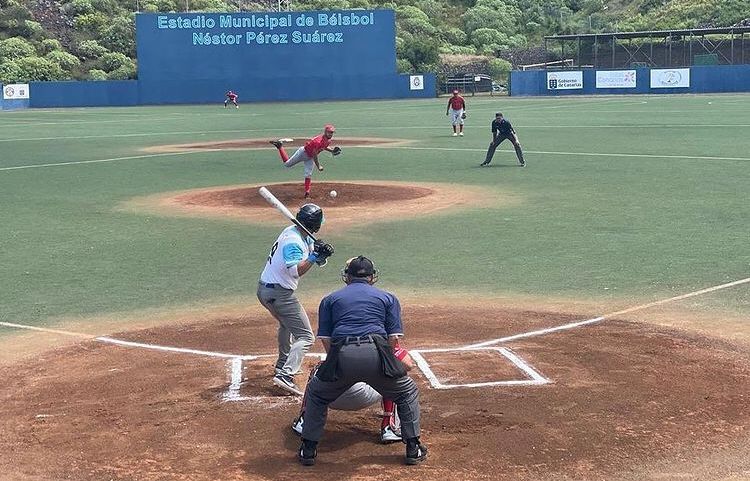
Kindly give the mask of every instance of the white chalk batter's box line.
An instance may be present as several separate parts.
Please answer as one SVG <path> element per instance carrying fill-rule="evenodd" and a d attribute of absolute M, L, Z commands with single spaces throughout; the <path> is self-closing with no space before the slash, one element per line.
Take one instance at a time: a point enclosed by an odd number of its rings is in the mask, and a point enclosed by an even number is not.
<path fill-rule="evenodd" d="M 412 358 L 430 383 L 433 388 L 442 390 L 460 388 L 477 388 L 497 386 L 510 386 L 543 385 L 551 382 L 510 349 L 503 347 L 480 347 L 476 348 L 446 348 L 415 350 L 409 351 Z M 452 384 L 442 382 L 430 366 L 429 362 L 425 359 L 424 354 L 460 352 L 466 352 L 486 351 L 496 352 L 509 361 L 528 377 L 524 379 L 518 379 L 472 383 Z M 236 357 L 227 362 L 230 381 L 228 388 L 221 396 L 222 402 L 269 402 L 275 405 L 294 403 L 298 401 L 296 397 L 288 396 L 284 397 L 272 396 L 244 396 L 240 394 L 242 384 L 244 361 L 258 359 L 257 357 L 252 359 Z M 311 353 L 306 356 L 317 357 L 324 361 L 326 354 L 318 353 Z"/>
<path fill-rule="evenodd" d="M 537 385 L 547 384 L 551 382 L 515 353 L 511 349 L 503 347 L 480 347 L 478 348 L 445 348 L 435 349 L 413 350 L 409 351 L 412 358 L 428 380 L 433 388 L 438 389 L 473 388 L 500 386 Z M 464 352 L 464 353 L 473 351 L 495 351 L 509 361 L 528 377 L 525 379 L 492 381 L 473 383 L 452 384 L 442 382 L 433 371 L 429 363 L 425 358 L 424 354 L 437 353 Z"/>

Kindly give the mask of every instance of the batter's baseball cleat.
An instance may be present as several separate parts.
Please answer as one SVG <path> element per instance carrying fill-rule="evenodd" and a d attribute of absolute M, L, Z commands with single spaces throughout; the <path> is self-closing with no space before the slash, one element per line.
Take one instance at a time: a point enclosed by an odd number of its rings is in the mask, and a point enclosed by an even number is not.
<path fill-rule="evenodd" d="M 418 437 L 414 438 L 411 438 L 407 440 L 405 463 L 408 465 L 415 465 L 420 463 L 424 461 L 427 457 L 428 451 L 426 447 L 420 442 Z"/>
<path fill-rule="evenodd" d="M 299 417 L 295 419 L 291 427 L 294 432 L 299 435 L 301 435 L 303 430 L 304 420 L 303 415 L 300 415 Z"/>
<path fill-rule="evenodd" d="M 386 444 L 397 442 L 401 442 L 402 438 L 400 434 L 391 426 L 386 427 L 381 429 L 381 443 Z"/>
<path fill-rule="evenodd" d="M 315 459 L 317 455 L 317 442 L 303 439 L 299 451 L 298 457 L 301 464 L 307 466 L 311 466 L 315 464 Z"/>
<path fill-rule="evenodd" d="M 300 390 L 294 383 L 293 379 L 286 376 L 277 375 L 272 379 L 273 384 L 290 393 L 301 396 L 303 395 L 303 391 Z"/>

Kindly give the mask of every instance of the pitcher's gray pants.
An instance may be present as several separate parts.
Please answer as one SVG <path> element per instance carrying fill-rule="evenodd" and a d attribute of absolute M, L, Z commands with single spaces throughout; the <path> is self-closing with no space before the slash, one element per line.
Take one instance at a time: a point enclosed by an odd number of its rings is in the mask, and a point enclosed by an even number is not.
<path fill-rule="evenodd" d="M 418 386 L 408 375 L 397 379 L 388 378 L 383 375 L 379 355 L 374 343 L 363 343 L 361 344 L 348 344 L 341 347 L 338 363 L 341 375 L 337 382 L 323 382 L 315 375 L 308 384 L 302 438 L 318 442 L 322 436 L 327 416 L 328 406 L 356 382 L 364 382 L 371 386 L 385 398 L 391 398 L 396 404 L 401 423 L 402 438 L 407 439 L 420 436 L 420 414 Z"/>
<path fill-rule="evenodd" d="M 294 291 L 278 286 L 271 288 L 267 287 L 263 284 L 259 284 L 257 296 L 262 305 L 279 321 L 278 336 L 279 355 L 275 366 L 276 374 L 291 377 L 298 373 L 302 365 L 305 355 L 314 342 L 314 337 L 309 318 L 296 297 Z"/>

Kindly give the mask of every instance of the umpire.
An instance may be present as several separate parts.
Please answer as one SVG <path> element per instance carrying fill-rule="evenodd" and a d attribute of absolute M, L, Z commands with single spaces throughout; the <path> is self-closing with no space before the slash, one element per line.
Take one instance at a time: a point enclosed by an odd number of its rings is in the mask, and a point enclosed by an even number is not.
<path fill-rule="evenodd" d="M 427 449 L 420 441 L 420 413 L 418 386 L 406 373 L 404 365 L 394 357 L 394 349 L 403 333 L 399 301 L 394 295 L 374 287 L 378 274 L 371 260 L 362 255 L 349 260 L 342 271 L 342 279 L 347 285 L 322 299 L 319 308 L 319 320 L 318 335 L 327 353 L 327 358 L 310 381 L 307 390 L 307 400 L 301 445 L 298 456 L 302 465 L 314 465 L 317 452 L 317 444 L 323 433 L 329 405 L 357 382 L 366 382 L 385 398 L 393 399 L 396 404 L 401 421 L 402 437 L 406 445 L 406 464 L 418 464 L 427 458 Z"/>
<path fill-rule="evenodd" d="M 489 165 L 492 160 L 496 149 L 503 141 L 507 139 L 513 144 L 519 164 L 522 168 L 526 165 L 523 156 L 523 152 L 516 133 L 509 121 L 504 118 L 502 113 L 498 112 L 491 124 L 493 139 L 489 146 L 485 160 L 480 166 L 484 166 Z"/>

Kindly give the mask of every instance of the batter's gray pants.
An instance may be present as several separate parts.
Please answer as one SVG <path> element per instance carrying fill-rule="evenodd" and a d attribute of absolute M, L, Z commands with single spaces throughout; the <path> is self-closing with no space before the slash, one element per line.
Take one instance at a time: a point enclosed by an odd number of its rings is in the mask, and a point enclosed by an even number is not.
<path fill-rule="evenodd" d="M 257 296 L 262 305 L 279 321 L 278 336 L 279 355 L 275 367 L 276 374 L 291 377 L 299 372 L 306 354 L 314 341 L 314 337 L 309 318 L 292 290 L 277 286 L 272 288 L 267 287 L 263 284 L 259 284 Z"/>
<path fill-rule="evenodd" d="M 393 399 L 396 404 L 401 423 L 402 438 L 406 439 L 420 436 L 420 419 L 419 392 L 416 384 L 408 375 L 397 379 L 388 378 L 383 375 L 379 354 L 374 343 L 365 343 L 361 344 L 348 344 L 341 347 L 338 364 L 342 376 L 336 382 L 322 382 L 317 376 L 313 377 L 308 384 L 302 438 L 313 441 L 319 441 L 323 434 L 329 404 L 335 400 L 357 382 L 364 382 L 370 385 L 384 397 Z"/>

